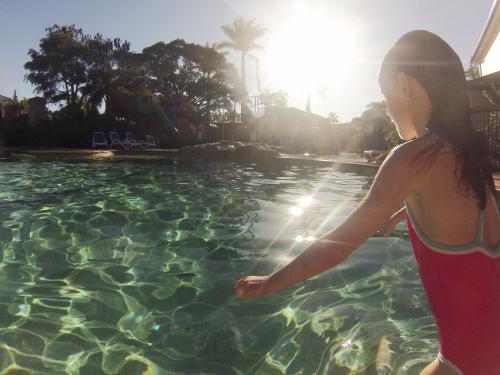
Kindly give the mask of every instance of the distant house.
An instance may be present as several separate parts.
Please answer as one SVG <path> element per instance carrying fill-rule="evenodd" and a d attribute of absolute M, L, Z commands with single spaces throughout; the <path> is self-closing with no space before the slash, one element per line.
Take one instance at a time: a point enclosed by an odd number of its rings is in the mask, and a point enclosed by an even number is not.
<path fill-rule="evenodd" d="M 293 107 L 283 108 L 268 108 L 264 116 L 257 120 L 257 140 L 276 145 L 283 146 L 286 151 L 296 153 L 329 153 L 336 152 L 336 142 L 333 135 L 332 127 L 328 119 L 319 115 L 298 109 Z"/>
<path fill-rule="evenodd" d="M 3 103 L 13 100 L 11 98 L 1 95 L 0 96 L 0 103 L 4 104 Z"/>
<path fill-rule="evenodd" d="M 33 97 L 20 103 L 15 99 L 0 95 L 0 123 L 5 125 L 16 121 L 23 117 L 27 118 L 30 125 L 34 125 L 48 118 L 48 114 L 46 106 L 46 100 L 42 97 Z"/>
<path fill-rule="evenodd" d="M 8 103 L 12 102 L 12 99 L 6 96 L 2 95 L 0 95 L 0 122 L 2 122 L 5 120 L 6 114 L 6 107 Z"/>
<path fill-rule="evenodd" d="M 473 66 L 478 68 L 480 76 L 484 76 L 496 72 L 500 71 L 500 0 L 495 0 L 475 51 L 471 59 L 471 63 Z"/>

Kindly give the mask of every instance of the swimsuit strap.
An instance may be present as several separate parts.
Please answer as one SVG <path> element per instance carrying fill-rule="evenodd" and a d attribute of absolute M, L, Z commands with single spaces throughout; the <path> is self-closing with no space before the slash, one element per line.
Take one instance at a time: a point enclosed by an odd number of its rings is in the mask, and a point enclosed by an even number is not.
<path fill-rule="evenodd" d="M 497 217 L 500 217 L 499 207 L 498 206 L 496 200 L 496 198 L 494 194 L 491 194 L 492 202 L 495 208 L 497 215 Z"/>
<path fill-rule="evenodd" d="M 406 200 L 404 201 L 408 217 L 415 231 L 428 245 L 443 251 L 457 251 L 468 250 L 472 248 L 477 246 L 486 248 L 489 251 L 493 250 L 494 252 L 498 252 L 500 255 L 500 241 L 495 248 L 491 248 L 482 242 L 484 227 L 484 221 L 485 211 L 481 210 L 479 214 L 479 219 L 477 232 L 475 241 L 469 244 L 465 245 L 446 245 L 438 243 L 429 238 L 422 229 L 421 229 L 416 220 L 410 206 Z"/>
<path fill-rule="evenodd" d="M 480 212 L 479 216 L 479 220 L 476 238 L 475 242 L 479 244 L 482 243 L 483 240 L 484 224 L 485 210 L 483 208 Z"/>
<path fill-rule="evenodd" d="M 478 243 L 482 243 L 483 241 L 484 223 L 485 209 L 484 209 L 480 211 L 479 221 L 478 230 L 476 238 L 476 242 Z M 495 208 L 496 214 L 497 214 L 497 218 L 500 217 L 499 209 L 497 204 L 495 195 L 491 194 L 488 191 L 487 194 L 491 196 L 492 203 Z M 497 247 L 500 246 L 500 241 Z"/>
<path fill-rule="evenodd" d="M 479 222 L 478 229 L 476 237 L 476 242 L 481 243 L 482 243 L 483 240 L 484 224 L 485 209 L 484 209 L 480 211 Z M 488 192 L 487 191 L 487 195 L 489 195 L 492 201 L 493 206 L 495 207 L 495 212 L 496 210 L 497 217 L 500 217 L 499 210 L 496 201 L 496 197 Z"/>

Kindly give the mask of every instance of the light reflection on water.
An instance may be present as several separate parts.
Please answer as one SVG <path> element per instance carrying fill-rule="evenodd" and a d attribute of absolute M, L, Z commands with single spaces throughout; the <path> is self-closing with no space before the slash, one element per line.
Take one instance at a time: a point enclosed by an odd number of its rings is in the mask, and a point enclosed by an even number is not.
<path fill-rule="evenodd" d="M 320 276 L 272 296 L 252 301 L 236 299 L 231 292 L 234 280 L 249 273 L 260 274 L 270 272 L 293 258 L 305 245 L 341 221 L 366 192 L 371 178 L 316 167 L 296 166 L 263 169 L 253 165 L 164 161 L 160 162 L 51 162 L 37 163 L 5 162 L 0 165 L 0 244 L 3 252 L 0 267 L 0 365 L 5 369 L 25 368 L 37 373 L 124 374 L 158 373 L 265 374 L 377 374 L 375 358 L 380 339 L 385 336 L 392 352 L 390 364 L 395 374 L 415 374 L 436 355 L 436 333 L 418 278 L 403 224 L 397 228 L 400 238 L 371 238 L 342 265 Z"/>

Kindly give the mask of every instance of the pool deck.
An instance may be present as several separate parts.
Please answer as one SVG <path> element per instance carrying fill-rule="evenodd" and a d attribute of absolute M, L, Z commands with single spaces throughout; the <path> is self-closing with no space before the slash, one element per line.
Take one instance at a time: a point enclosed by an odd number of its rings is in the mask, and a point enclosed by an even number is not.
<path fill-rule="evenodd" d="M 115 159 L 148 160 L 171 158 L 179 150 L 175 149 L 131 149 L 127 150 L 123 149 L 86 149 L 64 148 L 34 148 L 30 149 L 22 148 L 8 148 L 7 150 L 11 157 L 21 159 L 38 159 L 42 160 L 47 159 L 87 159 L 92 160 Z"/>
<path fill-rule="evenodd" d="M 58 148 L 32 148 L 28 149 L 24 148 L 9 148 L 8 151 L 11 157 L 19 159 L 30 160 L 63 159 L 77 159 L 100 160 L 112 159 L 115 160 L 154 160 L 169 159 L 175 156 L 178 149 L 131 149 L 127 150 L 121 149 L 80 149 Z M 295 160 L 299 161 L 334 165 L 340 170 L 375 175 L 378 170 L 379 166 L 373 163 L 369 163 L 356 154 L 326 155 L 298 154 L 286 154 L 282 153 L 279 159 L 286 160 Z M 495 186 L 498 194 L 500 194 L 500 172 L 493 172 Z"/>

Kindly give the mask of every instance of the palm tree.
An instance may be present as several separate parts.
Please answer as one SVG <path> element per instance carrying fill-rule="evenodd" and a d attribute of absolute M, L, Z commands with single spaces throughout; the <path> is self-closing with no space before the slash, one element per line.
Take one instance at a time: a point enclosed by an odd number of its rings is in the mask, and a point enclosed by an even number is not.
<path fill-rule="evenodd" d="M 262 90 L 261 88 L 260 71 L 260 63 L 258 57 L 252 54 L 248 54 L 248 56 L 252 58 L 254 60 L 255 64 L 256 72 L 257 90 L 258 94 L 261 94 Z"/>
<path fill-rule="evenodd" d="M 222 42 L 218 45 L 222 48 L 230 48 L 241 52 L 241 78 L 244 85 L 245 85 L 245 57 L 249 51 L 257 49 L 263 49 L 263 47 L 256 43 L 256 39 L 262 36 L 266 30 L 255 23 L 255 19 L 247 20 L 243 17 L 239 17 L 234 20 L 232 24 L 222 26 L 223 32 L 229 37 L 229 41 Z"/>

